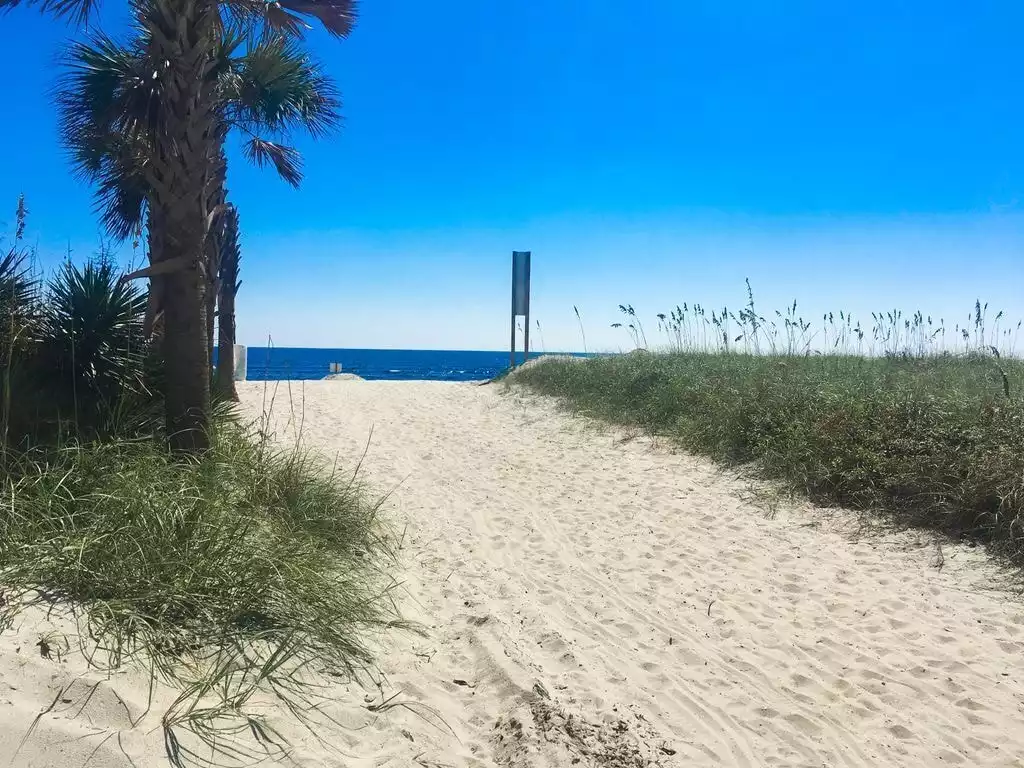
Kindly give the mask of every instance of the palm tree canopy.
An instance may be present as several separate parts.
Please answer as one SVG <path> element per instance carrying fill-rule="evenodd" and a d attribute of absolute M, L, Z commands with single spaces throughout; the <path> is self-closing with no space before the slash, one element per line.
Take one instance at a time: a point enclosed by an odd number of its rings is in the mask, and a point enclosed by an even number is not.
<path fill-rule="evenodd" d="M 265 36 L 239 56 L 228 55 L 238 46 L 234 41 L 225 41 L 224 55 L 230 63 L 230 70 L 221 79 L 221 92 L 227 118 L 233 124 L 256 132 L 267 130 L 281 135 L 299 127 L 315 137 L 324 137 L 339 121 L 340 98 L 333 80 L 324 74 L 322 67 L 308 55 L 296 41 L 278 36 Z"/>
<path fill-rule="evenodd" d="M 57 92 L 61 134 L 77 173 L 96 183 L 96 202 L 105 229 L 122 240 L 130 235 L 142 222 L 148 190 L 147 172 L 149 138 L 160 122 L 160 79 L 154 75 L 159 65 L 150 59 L 146 35 L 141 31 L 129 45 L 122 45 L 102 33 L 73 44 L 68 51 L 66 70 Z M 243 38 L 226 33 L 218 50 L 215 72 L 223 128 L 236 129 L 245 134 L 244 155 L 258 166 L 272 165 L 284 180 L 296 187 L 302 179 L 300 153 L 277 140 L 298 128 L 316 137 L 324 135 L 340 120 L 340 100 L 337 88 L 318 63 L 293 40 L 266 35 L 241 51 Z"/>
<path fill-rule="evenodd" d="M 219 5 L 233 18 L 246 25 L 261 24 L 271 30 L 300 38 L 315 18 L 327 32 L 338 37 L 346 37 L 354 26 L 356 15 L 356 0 L 277 0 L 273 3 L 262 0 L 220 0 Z M 0 0 L 0 10 L 11 9 L 19 5 L 34 6 L 46 12 L 83 25 L 94 15 L 100 0 Z"/>
<path fill-rule="evenodd" d="M 121 124 L 131 129 L 121 135 L 126 147 L 99 164 L 113 169 L 147 151 L 143 177 L 150 187 L 145 198 L 158 225 L 150 228 L 150 266 L 151 292 L 163 314 L 162 354 L 166 377 L 165 424 L 169 444 L 173 451 L 195 455 L 203 452 L 210 446 L 209 433 L 211 410 L 208 305 L 207 294 L 211 289 L 213 241 L 209 236 L 212 220 L 224 210 L 223 137 L 227 128 L 226 111 L 220 99 L 220 77 L 217 50 L 227 30 L 238 28 L 241 38 L 260 40 L 261 33 L 296 38 L 315 20 L 334 36 L 346 36 L 354 24 L 355 0 L 199 0 L 183 3 L 155 0 L 129 0 L 136 23 L 150 34 L 151 60 L 142 56 L 148 66 L 134 72 L 150 73 L 156 98 L 148 99 L 147 108 L 123 117 L 102 114 L 97 136 Z M 295 151 L 260 136 L 247 153 L 258 162 L 270 162 L 294 184 L 300 172 Z M 82 23 L 88 19 L 99 0 L 0 0 L 0 12 L 24 3 Z M 111 91 L 131 104 L 125 89 Z M 94 115 L 92 105 L 85 105 L 81 116 Z M 153 109 L 160 110 L 159 120 L 148 120 Z"/>

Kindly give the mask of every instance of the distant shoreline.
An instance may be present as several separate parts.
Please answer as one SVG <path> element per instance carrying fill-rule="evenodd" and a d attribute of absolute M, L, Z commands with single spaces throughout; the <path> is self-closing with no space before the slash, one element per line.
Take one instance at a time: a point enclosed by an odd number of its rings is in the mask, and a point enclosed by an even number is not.
<path fill-rule="evenodd" d="M 319 348 L 249 347 L 247 351 L 247 381 L 283 380 L 301 381 L 322 380 L 333 372 L 332 364 L 340 364 L 342 374 L 352 374 L 368 381 L 386 380 L 399 381 L 480 381 L 492 379 L 508 370 L 510 362 L 509 351 L 329 349 Z M 585 357 L 584 353 L 557 353 L 540 350 L 530 353 L 530 359 L 552 354 Z M 522 363 L 522 352 L 516 355 L 516 364 Z"/>

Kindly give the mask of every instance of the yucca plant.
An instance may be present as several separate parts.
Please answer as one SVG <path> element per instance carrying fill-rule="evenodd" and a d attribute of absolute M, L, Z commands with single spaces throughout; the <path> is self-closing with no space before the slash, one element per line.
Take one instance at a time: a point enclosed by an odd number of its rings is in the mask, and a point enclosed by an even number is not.
<path fill-rule="evenodd" d="M 81 266 L 64 263 L 48 284 L 40 331 L 40 357 L 48 372 L 47 379 L 56 391 L 51 393 L 61 420 L 73 419 L 76 430 L 84 434 L 108 425 L 127 399 L 146 393 L 144 371 L 148 349 L 142 331 L 146 297 L 134 284 L 121 280 L 122 273 L 104 254 Z"/>
<path fill-rule="evenodd" d="M 39 286 L 28 264 L 30 251 L 23 246 L 27 212 L 24 196 L 19 196 L 16 214 L 16 228 L 12 244 L 0 257 L 0 451 L 6 452 L 10 439 L 13 421 L 23 422 L 25 413 L 14 414 L 15 392 L 30 391 L 32 385 L 26 363 L 32 354 L 38 308 Z M 22 428 L 15 424 L 15 429 L 19 434 Z"/>
<path fill-rule="evenodd" d="M 5 362 L 10 359 L 11 352 L 23 338 L 35 313 L 36 296 L 38 292 L 36 284 L 27 265 L 28 254 L 16 245 L 5 252 L 0 258 L 0 332 L 4 341 L 0 346 L 0 360 Z"/>
<path fill-rule="evenodd" d="M 149 42 L 146 59 L 154 98 L 147 109 L 129 113 L 114 121 L 133 152 L 145 147 L 141 171 L 149 191 L 147 200 L 159 225 L 150 229 L 151 275 L 159 276 L 164 325 L 163 352 L 167 377 L 166 423 L 172 447 L 185 452 L 201 452 L 209 447 L 210 391 L 210 363 L 206 328 L 207 242 L 212 219 L 219 212 L 210 206 L 210 184 L 219 173 L 223 139 L 218 127 L 222 117 L 218 53 L 228 28 L 238 29 L 241 37 L 256 40 L 268 32 L 292 38 L 299 37 L 313 19 L 335 36 L 347 36 L 354 22 L 354 0 L 138 0 L 129 5 L 136 24 L 144 30 Z M 25 3 L 83 24 L 91 19 L 97 0 L 0 0 L 0 10 Z M 249 147 L 252 157 L 285 169 L 294 166 L 294 155 L 273 142 L 262 139 Z"/>
<path fill-rule="evenodd" d="M 35 315 L 38 295 L 38 285 L 28 265 L 30 252 L 23 244 L 28 212 L 24 196 L 19 196 L 16 212 L 16 227 L 13 243 L 0 257 L 0 338 L 4 339 L 0 347 L 0 363 L 6 364 L 10 359 L 15 348 L 19 343 L 26 341 L 26 333 Z"/>

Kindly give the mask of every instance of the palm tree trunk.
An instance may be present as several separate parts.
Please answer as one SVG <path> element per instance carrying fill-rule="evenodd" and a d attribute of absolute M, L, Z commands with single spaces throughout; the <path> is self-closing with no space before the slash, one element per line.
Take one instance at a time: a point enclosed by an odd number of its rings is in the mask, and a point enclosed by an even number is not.
<path fill-rule="evenodd" d="M 157 329 L 163 307 L 163 285 L 161 276 L 150 276 L 149 281 L 149 286 L 146 312 L 143 324 L 143 335 L 148 340 L 159 335 Z M 163 230 L 159 217 L 159 211 L 152 201 L 148 201 L 146 208 L 146 223 L 148 256 L 150 264 L 155 264 L 161 260 L 158 252 L 159 242 L 159 233 Z"/>
<path fill-rule="evenodd" d="M 220 265 L 225 226 L 224 211 L 227 196 L 226 185 L 226 174 L 227 158 L 223 148 L 226 137 L 227 127 L 221 123 L 218 127 L 217 141 L 220 147 L 215 165 L 211 168 L 208 193 L 207 208 L 211 213 L 211 223 L 206 242 L 207 258 L 206 318 L 207 326 L 207 342 L 212 365 L 217 302 L 219 293 Z"/>
<path fill-rule="evenodd" d="M 210 279 L 207 277 L 207 284 L 205 288 L 205 297 L 206 347 L 209 358 L 209 363 L 211 374 L 213 369 L 213 352 L 215 340 L 216 310 L 216 288 L 210 284 Z"/>
<path fill-rule="evenodd" d="M 165 411 L 168 439 L 173 450 L 199 454 L 209 446 L 210 390 L 210 367 L 206 315 L 206 243 L 208 223 L 207 194 L 210 168 L 218 150 L 214 134 L 216 101 L 211 73 L 219 21 L 214 0 L 157 0 L 142 7 L 139 20 L 147 29 L 164 68 L 158 72 L 164 97 L 162 121 L 153 137 L 152 162 L 148 164 L 154 206 L 158 206 L 162 227 L 156 234 L 154 253 L 162 269 L 163 347 L 166 378 Z"/>
<path fill-rule="evenodd" d="M 220 263 L 218 305 L 219 341 L 216 380 L 217 391 L 225 398 L 237 401 L 238 397 L 235 382 L 235 370 L 234 347 L 236 340 L 235 311 L 235 299 L 239 286 L 238 278 L 240 251 L 238 239 L 239 225 L 237 210 L 232 206 L 228 206 L 224 215 L 224 225 Z"/>

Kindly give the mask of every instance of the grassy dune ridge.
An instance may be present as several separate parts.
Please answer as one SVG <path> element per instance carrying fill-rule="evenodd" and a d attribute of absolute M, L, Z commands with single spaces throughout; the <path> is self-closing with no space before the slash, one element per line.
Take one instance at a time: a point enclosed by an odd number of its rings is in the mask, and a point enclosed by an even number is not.
<path fill-rule="evenodd" d="M 1024 363 L 983 352 L 961 355 L 864 357 L 848 355 L 760 355 L 722 352 L 680 351 L 656 354 L 643 352 L 578 361 L 554 360 L 517 371 L 511 381 L 560 399 L 570 409 L 614 423 L 639 427 L 671 438 L 681 446 L 729 465 L 753 464 L 759 473 L 821 504 L 884 512 L 895 520 L 989 543 L 1024 565 Z"/>

